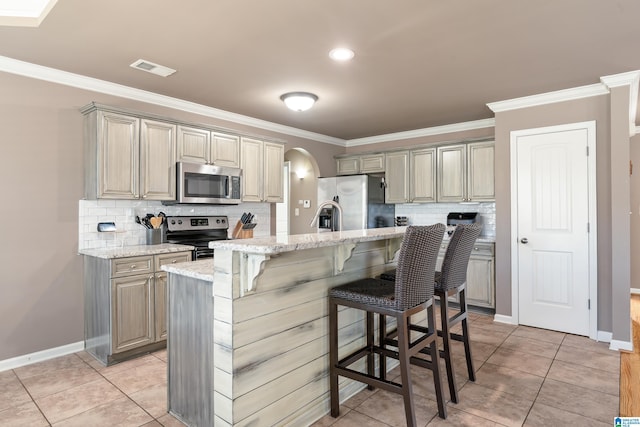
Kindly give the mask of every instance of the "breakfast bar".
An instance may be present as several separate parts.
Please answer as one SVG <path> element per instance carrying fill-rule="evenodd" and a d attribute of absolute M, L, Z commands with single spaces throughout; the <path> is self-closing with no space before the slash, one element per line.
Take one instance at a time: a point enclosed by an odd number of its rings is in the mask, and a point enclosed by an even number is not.
<path fill-rule="evenodd" d="M 327 293 L 330 288 L 359 278 L 375 276 L 392 267 L 406 227 L 385 228 L 210 242 L 216 253 L 214 260 L 163 266 L 169 275 L 168 348 L 168 407 L 170 412 L 188 425 L 242 426 L 247 425 L 307 425 L 329 412 Z M 363 339 L 363 315 L 355 309 L 341 314 L 340 333 L 341 353 L 359 345 Z M 341 401 L 363 389 L 362 384 L 341 377 Z"/>

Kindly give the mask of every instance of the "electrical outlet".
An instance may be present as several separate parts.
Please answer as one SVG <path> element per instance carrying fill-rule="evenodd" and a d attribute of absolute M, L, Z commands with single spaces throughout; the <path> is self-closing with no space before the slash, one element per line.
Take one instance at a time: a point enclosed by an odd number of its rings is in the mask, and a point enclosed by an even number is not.
<path fill-rule="evenodd" d="M 303 200 L 298 200 L 298 205 L 303 205 Z"/>
<path fill-rule="evenodd" d="M 304 200 L 303 203 L 303 207 L 306 208 L 310 208 L 310 200 Z"/>

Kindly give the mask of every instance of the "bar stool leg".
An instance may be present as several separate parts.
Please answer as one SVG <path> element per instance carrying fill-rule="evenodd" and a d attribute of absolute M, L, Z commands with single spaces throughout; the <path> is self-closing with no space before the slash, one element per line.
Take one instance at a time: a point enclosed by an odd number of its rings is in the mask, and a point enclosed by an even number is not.
<path fill-rule="evenodd" d="M 366 314 L 366 329 L 368 354 L 366 364 L 367 362 L 367 371 L 368 375 L 374 377 L 375 372 L 374 353 L 374 313 L 367 311 Z M 369 390 L 374 390 L 374 387 L 368 383 L 367 388 Z"/>
<path fill-rule="evenodd" d="M 445 419 L 447 415 L 440 374 L 437 337 L 430 343 L 430 350 L 432 362 L 432 372 L 434 380 L 434 385 L 440 418 Z M 427 308 L 428 324 L 428 330 L 430 334 L 437 334 L 437 326 L 435 313 L 433 305 Z"/>
<path fill-rule="evenodd" d="M 465 350 L 465 354 L 467 365 L 469 380 L 475 382 L 475 374 L 473 366 L 469 334 L 468 321 L 468 316 L 466 302 L 466 290 L 464 287 L 459 294 L 460 308 L 465 310 L 465 316 L 462 321 L 462 339 L 464 346 Z"/>
<path fill-rule="evenodd" d="M 379 347 L 386 348 L 385 342 L 386 336 L 386 316 L 380 313 L 379 318 Z M 379 377 L 383 380 L 386 380 L 386 356 L 383 354 L 379 354 L 379 367 L 380 373 Z"/>
<path fill-rule="evenodd" d="M 334 417 L 339 417 L 339 394 L 338 375 L 336 371 L 336 367 L 338 362 L 338 321 L 337 317 L 338 313 L 337 305 L 330 299 L 329 304 L 330 350 L 330 394 L 331 416 Z"/>
<path fill-rule="evenodd" d="M 441 326 L 443 342 L 443 356 L 444 356 L 451 399 L 452 403 L 458 403 L 458 397 L 453 364 L 451 358 L 451 349 L 449 323 L 449 314 L 448 297 L 447 292 L 442 292 L 440 295 L 440 308 Z"/>
<path fill-rule="evenodd" d="M 398 358 L 400 366 L 401 376 L 402 390 L 407 426 L 412 427 L 416 426 L 414 402 L 410 372 L 409 338 L 409 332 L 407 326 L 408 319 L 403 316 L 396 316 L 397 323 L 398 343 Z"/>

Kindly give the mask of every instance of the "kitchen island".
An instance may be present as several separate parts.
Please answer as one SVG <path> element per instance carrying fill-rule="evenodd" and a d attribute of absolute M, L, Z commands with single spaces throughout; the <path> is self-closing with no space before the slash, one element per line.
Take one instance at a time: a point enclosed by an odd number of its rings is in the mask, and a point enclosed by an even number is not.
<path fill-rule="evenodd" d="M 356 279 L 377 275 L 393 267 L 406 227 L 363 230 L 211 242 L 209 246 L 215 249 L 215 260 L 180 264 L 162 267 L 169 273 L 168 407 L 171 413 L 189 425 L 243 426 L 248 425 L 307 425 L 329 412 L 328 349 L 328 322 L 327 295 L 330 288 Z M 340 313 L 341 355 L 363 342 L 363 313 L 349 309 Z M 364 385 L 341 377 L 341 401 L 358 392 Z"/>

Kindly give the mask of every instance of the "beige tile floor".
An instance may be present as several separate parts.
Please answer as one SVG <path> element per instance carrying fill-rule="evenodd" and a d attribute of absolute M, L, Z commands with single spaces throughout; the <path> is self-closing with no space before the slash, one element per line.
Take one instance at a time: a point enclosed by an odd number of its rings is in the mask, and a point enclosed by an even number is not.
<path fill-rule="evenodd" d="M 559 425 L 610 426 L 618 411 L 619 393 L 619 354 L 608 350 L 607 344 L 594 342 L 586 338 L 521 326 L 517 327 L 495 323 L 490 316 L 471 313 L 472 350 L 477 376 L 475 383 L 468 382 L 461 343 L 454 343 L 455 362 L 460 398 L 459 404 L 447 403 L 448 417 L 446 421 L 438 418 L 431 372 L 417 367 L 412 367 L 418 426 L 542 426 Z M 0 373 L 0 426 L 182 426 L 180 422 L 167 413 L 166 396 L 166 350 L 105 368 L 84 351 Z M 369 391 L 365 390 L 341 405 L 341 416 L 335 419 L 327 415 L 316 423 L 314 427 L 383 426 L 405 426 L 402 400 L 399 396 L 380 390 Z"/>

